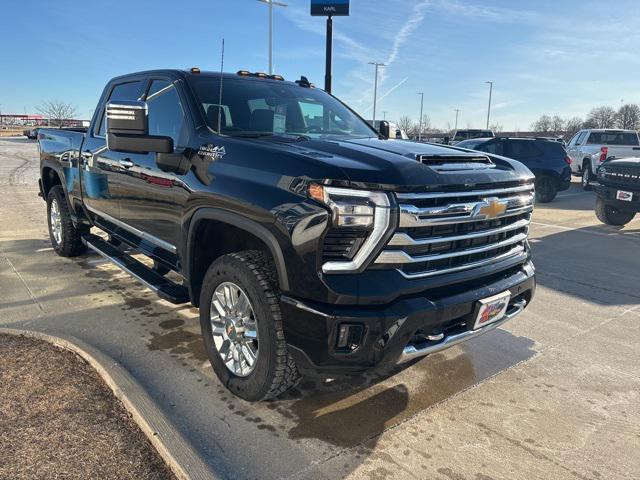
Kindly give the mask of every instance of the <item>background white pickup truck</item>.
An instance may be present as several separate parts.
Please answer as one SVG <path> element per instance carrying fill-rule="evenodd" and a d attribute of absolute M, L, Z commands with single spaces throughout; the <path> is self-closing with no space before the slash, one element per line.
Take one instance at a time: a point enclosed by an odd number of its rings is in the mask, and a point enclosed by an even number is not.
<path fill-rule="evenodd" d="M 611 157 L 620 158 L 635 157 L 640 156 L 640 143 L 637 130 L 601 129 L 587 129 L 577 132 L 567 145 L 567 153 L 573 160 L 571 166 L 573 175 L 582 175 L 582 185 L 585 190 L 591 189 L 590 185 L 596 178 L 597 170 L 601 162 Z"/>

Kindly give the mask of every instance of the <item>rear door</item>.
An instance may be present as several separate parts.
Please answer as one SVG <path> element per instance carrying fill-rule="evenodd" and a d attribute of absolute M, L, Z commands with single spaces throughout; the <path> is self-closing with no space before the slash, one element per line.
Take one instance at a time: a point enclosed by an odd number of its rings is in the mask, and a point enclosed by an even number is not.
<path fill-rule="evenodd" d="M 105 131 L 106 127 L 105 114 L 105 106 L 108 101 L 131 100 L 138 100 L 142 93 L 143 82 L 139 80 L 132 80 L 119 83 L 113 85 L 100 109 L 93 126 L 87 134 L 83 146 L 81 165 L 82 171 L 82 187 L 83 203 L 90 212 L 107 220 L 112 224 L 117 224 L 120 216 L 120 204 L 122 197 L 122 187 L 119 177 L 122 167 L 120 162 L 122 154 L 108 150 L 106 146 Z"/>
<path fill-rule="evenodd" d="M 139 233 L 149 248 L 160 247 L 175 254 L 181 230 L 181 217 L 189 192 L 182 176 L 160 170 L 156 164 L 156 153 L 134 154 L 125 154 L 130 165 L 119 172 L 123 192 L 120 217 L 125 224 Z M 175 84 L 168 78 L 151 78 L 147 85 L 146 99 L 148 110 L 149 135 L 172 136 L 174 145 L 174 153 L 182 153 L 187 146 L 192 129 L 185 105 Z"/>

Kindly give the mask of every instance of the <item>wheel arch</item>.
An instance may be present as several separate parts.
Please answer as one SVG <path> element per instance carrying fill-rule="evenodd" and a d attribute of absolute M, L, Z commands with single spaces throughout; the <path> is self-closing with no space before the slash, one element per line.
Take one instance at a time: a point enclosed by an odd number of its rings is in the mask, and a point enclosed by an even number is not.
<path fill-rule="evenodd" d="M 282 249 L 274 234 L 261 224 L 248 218 L 228 211 L 210 207 L 205 207 L 197 210 L 191 218 L 188 227 L 188 231 L 185 248 L 186 254 L 186 260 L 184 264 L 184 275 L 187 280 L 192 304 L 198 306 L 202 282 L 209 266 L 214 260 L 224 254 L 250 249 L 259 249 L 269 253 L 276 267 L 280 287 L 283 291 L 289 289 L 287 269 Z M 229 236 L 234 237 L 233 248 L 229 248 Z M 203 233 L 207 242 L 197 242 Z M 236 236 L 239 232 L 245 235 L 241 238 Z M 216 236 L 212 235 L 214 226 L 216 230 Z"/>
<path fill-rule="evenodd" d="M 46 199 L 51 188 L 56 185 L 62 185 L 66 197 L 66 189 L 64 185 L 63 180 L 62 174 L 53 167 L 49 165 L 44 165 L 41 171 L 41 177 L 43 194 L 46 201 Z"/>

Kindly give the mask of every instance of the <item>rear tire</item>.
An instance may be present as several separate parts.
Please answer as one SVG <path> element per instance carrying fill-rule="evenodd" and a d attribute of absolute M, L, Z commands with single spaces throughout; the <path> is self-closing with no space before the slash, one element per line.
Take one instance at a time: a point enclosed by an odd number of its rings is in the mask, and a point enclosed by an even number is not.
<path fill-rule="evenodd" d="M 54 251 L 59 255 L 65 257 L 74 257 L 82 254 L 86 251 L 86 247 L 81 240 L 81 235 L 87 231 L 87 228 L 80 229 L 76 228 L 72 221 L 68 205 L 64 191 L 61 185 L 55 185 L 50 190 L 47 196 L 47 214 L 49 235 Z"/>
<path fill-rule="evenodd" d="M 548 203 L 554 200 L 558 192 L 557 181 L 552 177 L 544 175 L 536 179 L 535 184 L 535 193 L 536 201 L 540 203 Z"/>
<path fill-rule="evenodd" d="M 234 394 L 248 401 L 259 401 L 277 397 L 295 385 L 301 377 L 285 343 L 279 299 L 280 295 L 275 267 L 271 259 L 262 251 L 245 251 L 222 256 L 211 264 L 205 276 L 200 297 L 200 315 L 201 329 L 206 350 L 213 368 L 220 381 Z M 228 364 L 232 356 L 220 353 L 224 347 L 216 346 L 213 330 L 212 300 L 216 291 L 222 284 L 237 286 L 248 299 L 256 335 L 253 346 L 257 348 L 254 359 L 255 364 L 246 372 L 234 373 L 222 358 L 223 354 Z M 233 350 L 233 343 L 228 339 L 233 338 L 235 343 L 238 337 L 237 322 L 232 329 L 224 328 L 225 335 L 221 333 L 216 334 L 218 342 L 225 338 L 223 345 L 228 342 L 225 351 Z M 219 316 L 217 322 L 222 318 L 231 318 Z M 244 324 L 244 320 L 240 324 L 241 328 Z M 240 350 L 238 357 L 243 354 Z"/>
<path fill-rule="evenodd" d="M 585 159 L 582 166 L 582 173 L 581 182 L 583 190 L 588 191 L 592 190 L 591 181 L 593 175 L 591 171 L 591 165 L 589 161 Z"/>
<path fill-rule="evenodd" d="M 595 211 L 598 219 L 602 222 L 608 225 L 618 226 L 622 226 L 632 221 L 635 216 L 635 212 L 623 212 L 610 205 L 606 204 L 601 198 L 597 198 Z"/>

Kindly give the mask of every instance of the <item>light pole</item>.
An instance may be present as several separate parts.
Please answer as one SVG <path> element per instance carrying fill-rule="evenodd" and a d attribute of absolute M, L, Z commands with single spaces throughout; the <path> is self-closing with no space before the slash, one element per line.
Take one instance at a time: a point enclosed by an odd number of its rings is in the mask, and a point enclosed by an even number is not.
<path fill-rule="evenodd" d="M 386 120 L 386 117 L 387 111 L 383 111 L 383 120 Z"/>
<path fill-rule="evenodd" d="M 458 118 L 459 112 L 462 110 L 458 109 L 456 109 L 454 110 L 456 114 L 455 119 L 455 124 L 454 131 L 458 130 L 457 129 L 458 122 Z"/>
<path fill-rule="evenodd" d="M 491 81 L 484 82 L 490 85 L 489 98 L 488 106 L 487 119 L 486 126 L 487 130 L 489 128 L 490 118 L 491 107 L 492 93 L 493 82 Z"/>
<path fill-rule="evenodd" d="M 384 67 L 385 65 L 384 63 L 370 62 L 369 63 L 370 65 L 374 65 L 375 67 L 374 93 L 373 110 L 373 117 L 372 124 L 373 122 L 373 127 L 376 128 L 375 124 L 376 118 L 377 91 L 378 79 L 378 71 L 379 67 Z"/>
<path fill-rule="evenodd" d="M 289 6 L 287 4 L 276 2 L 273 0 L 258 0 L 259 2 L 267 4 L 269 7 L 269 75 L 273 75 L 273 6 L 285 7 Z"/>
<path fill-rule="evenodd" d="M 421 96 L 420 114 L 419 123 L 419 125 L 418 140 L 421 141 L 422 130 L 423 120 L 423 108 L 424 92 L 419 92 L 416 94 Z"/>

